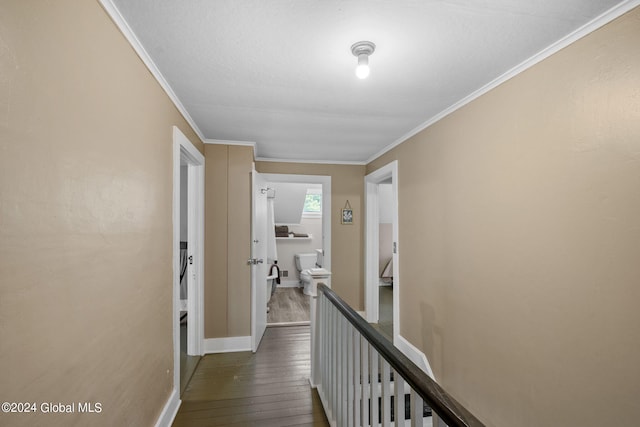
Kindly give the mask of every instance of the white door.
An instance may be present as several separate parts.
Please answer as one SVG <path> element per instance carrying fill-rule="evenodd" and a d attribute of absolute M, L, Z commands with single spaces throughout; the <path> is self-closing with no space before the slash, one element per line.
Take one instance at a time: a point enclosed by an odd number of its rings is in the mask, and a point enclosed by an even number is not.
<path fill-rule="evenodd" d="M 252 227 L 251 258 L 249 261 L 251 265 L 251 277 L 252 289 L 251 298 L 252 312 L 251 325 L 252 351 L 256 352 L 265 331 L 267 322 L 267 304 L 268 300 L 267 283 L 267 189 L 267 184 L 264 178 L 254 170 L 252 173 Z"/>

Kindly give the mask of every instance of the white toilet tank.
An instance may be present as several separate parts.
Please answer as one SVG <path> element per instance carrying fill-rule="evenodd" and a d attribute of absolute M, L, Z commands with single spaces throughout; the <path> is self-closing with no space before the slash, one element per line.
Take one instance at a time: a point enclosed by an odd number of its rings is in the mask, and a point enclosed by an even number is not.
<path fill-rule="evenodd" d="M 315 268 L 317 259 L 317 253 L 299 253 L 294 255 L 297 271 L 302 271 L 306 269 Z"/>

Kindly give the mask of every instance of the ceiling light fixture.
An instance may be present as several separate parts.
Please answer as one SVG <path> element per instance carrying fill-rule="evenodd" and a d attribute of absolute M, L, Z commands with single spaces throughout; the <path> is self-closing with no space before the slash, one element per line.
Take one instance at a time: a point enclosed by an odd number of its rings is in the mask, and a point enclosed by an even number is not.
<path fill-rule="evenodd" d="M 358 58 L 358 64 L 356 68 L 355 73 L 358 78 L 363 79 L 369 75 L 370 71 L 368 63 L 368 59 L 371 54 L 375 51 L 375 44 L 371 42 L 367 41 L 361 41 L 352 45 L 351 48 L 352 54 Z"/>

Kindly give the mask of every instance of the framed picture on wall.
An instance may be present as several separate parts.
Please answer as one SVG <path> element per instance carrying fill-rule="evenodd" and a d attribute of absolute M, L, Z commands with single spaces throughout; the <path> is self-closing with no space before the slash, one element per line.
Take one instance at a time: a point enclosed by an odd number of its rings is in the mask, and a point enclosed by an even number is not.
<path fill-rule="evenodd" d="M 344 208 L 342 210 L 341 224 L 352 225 L 353 223 L 353 212 L 351 208 Z"/>

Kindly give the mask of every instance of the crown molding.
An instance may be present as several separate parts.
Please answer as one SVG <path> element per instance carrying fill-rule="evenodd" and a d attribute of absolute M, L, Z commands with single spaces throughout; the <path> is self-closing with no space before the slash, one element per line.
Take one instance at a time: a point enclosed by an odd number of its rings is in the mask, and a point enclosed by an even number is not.
<path fill-rule="evenodd" d="M 267 158 L 263 157 L 256 157 L 254 161 L 269 162 L 294 163 L 313 164 L 321 164 L 344 165 L 351 165 L 364 166 L 369 162 L 361 161 L 347 161 L 325 160 L 315 160 L 293 159 Z"/>
<path fill-rule="evenodd" d="M 220 145 L 244 146 L 253 147 L 253 156 L 255 160 L 257 153 L 257 142 L 245 141 L 226 140 L 210 139 L 204 139 L 203 141 L 205 144 Z"/>
<path fill-rule="evenodd" d="M 627 0 L 613 7 L 576 30 L 517 65 L 495 79 L 429 119 L 420 125 L 405 134 L 369 158 L 364 164 L 370 163 L 415 135 L 500 85 L 552 55 L 598 29 L 631 10 L 640 5 L 640 0 Z"/>
<path fill-rule="evenodd" d="M 255 148 L 257 144 L 256 142 L 246 141 L 227 140 L 209 139 L 205 139 L 202 141 L 206 144 L 211 144 L 230 145 L 247 146 L 251 146 Z"/>
<path fill-rule="evenodd" d="M 101 5 L 122 33 L 154 77 L 168 96 L 175 106 L 195 132 L 200 139 L 204 141 L 205 138 L 193 119 L 188 112 L 149 55 L 131 28 L 128 24 L 119 10 L 112 0 L 99 0 Z"/>

